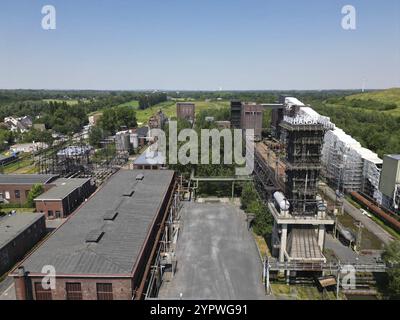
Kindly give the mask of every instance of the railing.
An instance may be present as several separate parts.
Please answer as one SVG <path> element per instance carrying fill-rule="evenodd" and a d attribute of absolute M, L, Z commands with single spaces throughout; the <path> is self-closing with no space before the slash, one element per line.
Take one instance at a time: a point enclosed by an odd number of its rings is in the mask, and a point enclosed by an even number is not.
<path fill-rule="evenodd" d="M 345 266 L 350 266 L 354 268 L 355 272 L 373 272 L 382 273 L 387 271 L 388 267 L 385 263 L 370 264 L 363 264 L 357 263 L 353 264 L 351 263 L 347 264 L 337 263 L 310 263 L 290 262 L 286 262 L 282 263 L 275 261 L 266 261 L 266 268 L 271 271 L 337 271 L 335 272 L 342 270 Z"/>

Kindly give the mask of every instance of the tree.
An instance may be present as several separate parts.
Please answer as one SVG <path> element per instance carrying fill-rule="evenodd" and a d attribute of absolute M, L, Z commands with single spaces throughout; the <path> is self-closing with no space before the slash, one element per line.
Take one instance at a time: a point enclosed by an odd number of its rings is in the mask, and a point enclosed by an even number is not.
<path fill-rule="evenodd" d="M 104 133 L 103 129 L 97 126 L 95 126 L 90 129 L 89 138 L 89 144 L 95 147 L 99 147 L 101 146 L 101 142 L 104 137 Z"/>
<path fill-rule="evenodd" d="M 395 241 L 387 245 L 382 257 L 384 260 L 390 267 L 388 271 L 388 275 L 389 281 L 388 288 L 391 298 L 396 299 L 400 299 L 400 263 L 400 241 Z"/>
<path fill-rule="evenodd" d="M 241 198 L 242 208 L 244 211 L 247 211 L 250 206 L 256 199 L 256 192 L 252 183 L 248 182 L 246 182 L 242 190 L 242 194 Z"/>
<path fill-rule="evenodd" d="M 32 186 L 32 188 L 28 194 L 27 201 L 27 206 L 32 208 L 35 206 L 34 201 L 35 197 L 36 198 L 44 192 L 44 188 L 42 184 L 36 184 Z"/>

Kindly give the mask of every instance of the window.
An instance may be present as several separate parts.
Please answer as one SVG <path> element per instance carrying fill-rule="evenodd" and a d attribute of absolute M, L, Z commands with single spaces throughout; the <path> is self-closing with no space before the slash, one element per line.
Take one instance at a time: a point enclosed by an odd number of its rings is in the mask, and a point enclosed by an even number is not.
<path fill-rule="evenodd" d="M 52 300 L 52 294 L 51 289 L 44 289 L 40 281 L 39 283 L 35 283 L 35 292 L 36 300 Z"/>
<path fill-rule="evenodd" d="M 52 210 L 48 210 L 48 215 L 49 217 L 53 217 L 53 211 Z"/>
<path fill-rule="evenodd" d="M 16 199 L 20 199 L 20 190 L 16 190 L 14 191 L 15 193 L 15 197 Z"/>
<path fill-rule="evenodd" d="M 110 283 L 98 283 L 96 284 L 97 294 L 97 299 L 100 300 L 113 300 L 112 284 Z"/>
<path fill-rule="evenodd" d="M 82 300 L 82 296 L 81 283 L 66 283 L 66 290 L 67 300 Z"/>
<path fill-rule="evenodd" d="M 9 191 L 5 191 L 5 197 L 8 201 L 10 198 L 10 192 Z"/>

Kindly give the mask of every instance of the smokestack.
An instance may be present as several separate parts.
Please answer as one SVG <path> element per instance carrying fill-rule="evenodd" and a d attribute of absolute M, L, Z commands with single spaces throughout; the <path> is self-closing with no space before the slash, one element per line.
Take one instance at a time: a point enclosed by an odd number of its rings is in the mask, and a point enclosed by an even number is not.
<path fill-rule="evenodd" d="M 15 278 L 15 286 L 16 296 L 17 300 L 27 300 L 27 296 L 26 279 L 26 275 L 25 268 L 22 266 L 21 266 L 17 269 L 18 271 L 17 275 Z"/>

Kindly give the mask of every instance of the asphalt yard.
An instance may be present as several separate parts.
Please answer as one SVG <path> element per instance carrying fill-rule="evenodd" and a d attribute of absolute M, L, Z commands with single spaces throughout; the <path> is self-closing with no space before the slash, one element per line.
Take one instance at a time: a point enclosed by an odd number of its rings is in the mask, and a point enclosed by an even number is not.
<path fill-rule="evenodd" d="M 262 282 L 262 267 L 257 248 L 251 234 L 247 229 L 246 217 L 244 213 L 235 207 L 229 204 L 186 203 L 183 208 L 182 216 L 183 224 L 177 247 L 177 271 L 171 282 L 164 282 L 159 295 L 160 299 L 206 300 L 213 299 L 225 299 L 229 300 L 238 299 L 246 300 L 255 299 L 266 299 Z"/>

